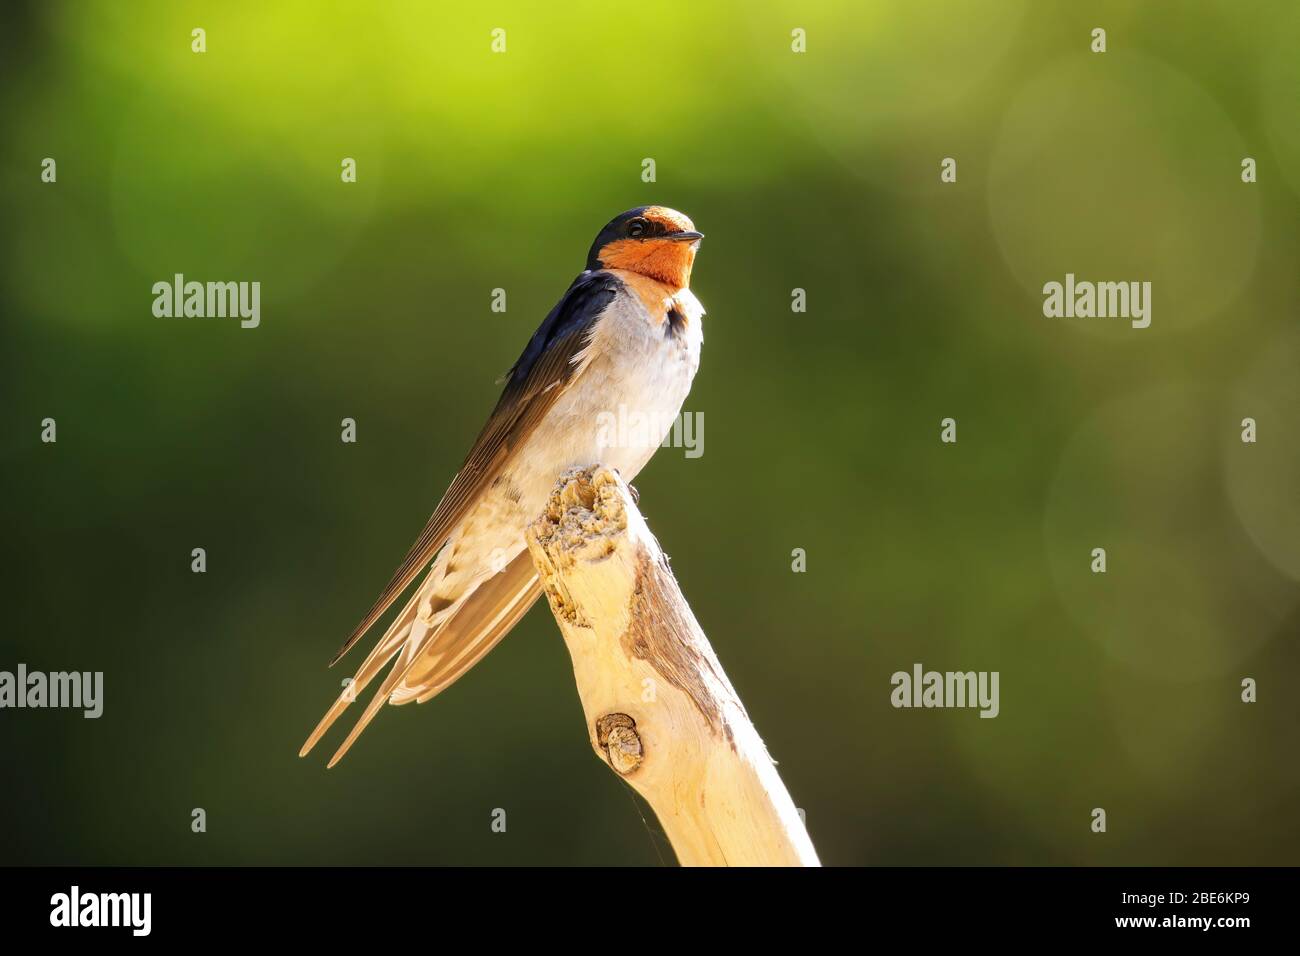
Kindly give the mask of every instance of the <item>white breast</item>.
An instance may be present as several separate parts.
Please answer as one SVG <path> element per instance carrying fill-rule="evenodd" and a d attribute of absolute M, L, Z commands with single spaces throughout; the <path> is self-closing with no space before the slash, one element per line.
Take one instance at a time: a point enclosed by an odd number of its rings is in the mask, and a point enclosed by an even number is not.
<path fill-rule="evenodd" d="M 703 308 L 689 290 L 677 294 L 677 307 L 685 316 L 685 324 L 675 332 L 665 323 L 653 321 L 637 295 L 619 295 L 595 328 L 591 344 L 580 361 L 581 371 L 573 385 L 559 398 L 525 448 L 520 465 L 544 485 L 539 502 L 543 502 L 558 473 L 570 466 L 603 463 L 618 469 L 625 479 L 631 480 L 648 461 L 672 427 L 688 393 L 700 360 Z"/>
<path fill-rule="evenodd" d="M 577 379 L 556 401 L 531 436 L 525 442 L 500 482 L 492 486 L 453 534 L 449 545 L 459 571 L 432 583 L 449 593 L 460 593 L 470 581 L 490 575 L 524 549 L 523 528 L 539 514 L 559 475 L 569 468 L 600 463 L 616 468 L 630 482 L 651 458 L 673 426 L 691 386 L 701 356 L 703 307 L 688 290 L 674 297 L 686 323 L 675 332 L 664 322 L 654 322 L 636 295 L 618 295 L 594 329 L 592 342 L 579 358 Z"/>

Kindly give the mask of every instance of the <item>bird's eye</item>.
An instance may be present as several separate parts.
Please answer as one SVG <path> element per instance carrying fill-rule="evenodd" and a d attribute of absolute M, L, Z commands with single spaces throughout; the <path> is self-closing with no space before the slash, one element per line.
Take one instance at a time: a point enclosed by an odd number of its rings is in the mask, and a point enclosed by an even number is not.
<path fill-rule="evenodd" d="M 639 238 L 647 235 L 650 230 L 650 225 L 646 219 L 638 217 L 629 222 L 628 231 L 628 235 L 633 238 Z"/>

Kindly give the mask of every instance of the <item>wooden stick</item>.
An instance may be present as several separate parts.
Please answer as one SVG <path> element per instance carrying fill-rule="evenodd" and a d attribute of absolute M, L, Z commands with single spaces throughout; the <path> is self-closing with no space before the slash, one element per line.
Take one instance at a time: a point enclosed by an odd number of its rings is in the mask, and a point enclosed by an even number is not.
<path fill-rule="evenodd" d="M 805 827 L 768 754 L 669 569 L 666 558 L 638 510 L 627 486 L 613 470 L 595 466 L 567 471 L 556 486 L 543 513 L 527 531 L 527 542 L 546 594 L 570 652 L 591 741 L 598 755 L 651 804 L 682 865 L 820 865 Z"/>

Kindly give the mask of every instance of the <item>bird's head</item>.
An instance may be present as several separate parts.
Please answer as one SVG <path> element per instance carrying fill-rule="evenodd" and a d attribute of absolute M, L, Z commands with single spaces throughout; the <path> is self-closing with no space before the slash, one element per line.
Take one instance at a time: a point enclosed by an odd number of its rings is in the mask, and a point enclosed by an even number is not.
<path fill-rule="evenodd" d="M 597 236 L 591 248 L 587 265 L 588 269 L 621 269 L 641 274 L 676 288 L 687 288 L 696 252 L 703 234 L 695 230 L 693 222 L 684 214 L 663 206 L 643 206 L 624 212 L 609 222 Z"/>

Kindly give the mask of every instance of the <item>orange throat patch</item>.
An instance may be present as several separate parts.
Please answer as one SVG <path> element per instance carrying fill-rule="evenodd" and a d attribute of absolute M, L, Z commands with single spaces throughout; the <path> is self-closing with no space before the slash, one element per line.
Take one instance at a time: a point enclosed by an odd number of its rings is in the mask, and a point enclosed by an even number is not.
<path fill-rule="evenodd" d="M 664 239 L 639 240 L 635 239 L 620 239 L 609 243 L 600 250 L 599 259 L 606 269 L 636 273 L 664 284 L 675 290 L 688 287 L 695 254 L 695 242 Z"/>

